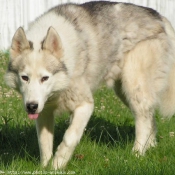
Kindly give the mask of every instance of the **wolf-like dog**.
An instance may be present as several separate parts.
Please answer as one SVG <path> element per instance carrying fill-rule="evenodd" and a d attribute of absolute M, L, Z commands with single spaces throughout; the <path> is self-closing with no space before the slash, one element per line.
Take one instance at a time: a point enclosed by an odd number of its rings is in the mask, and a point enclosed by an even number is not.
<path fill-rule="evenodd" d="M 71 157 L 76 146 L 79 142 L 92 113 L 94 108 L 93 93 L 102 82 L 106 82 L 108 86 L 113 88 L 116 94 L 132 111 L 135 117 L 135 134 L 136 136 L 133 151 L 143 155 L 148 148 L 156 145 L 156 129 L 154 117 L 155 110 L 159 110 L 162 116 L 172 116 L 175 112 L 175 33 L 169 21 L 154 10 L 149 8 L 139 6 L 128 3 L 120 3 L 114 2 L 101 1 L 97 2 L 90 2 L 82 4 L 74 4 L 70 3 L 57 6 L 53 8 L 38 18 L 30 25 L 29 30 L 25 32 L 22 27 L 18 28 L 12 40 L 10 52 L 10 60 L 5 78 L 8 85 L 21 93 L 23 98 L 25 109 L 30 119 L 35 119 L 40 152 L 41 164 L 46 167 L 52 157 L 54 125 L 54 115 L 55 111 L 69 111 L 71 115 L 70 120 L 70 125 L 64 135 L 63 140 L 58 147 L 52 161 L 53 168 L 56 169 L 65 167 Z"/>

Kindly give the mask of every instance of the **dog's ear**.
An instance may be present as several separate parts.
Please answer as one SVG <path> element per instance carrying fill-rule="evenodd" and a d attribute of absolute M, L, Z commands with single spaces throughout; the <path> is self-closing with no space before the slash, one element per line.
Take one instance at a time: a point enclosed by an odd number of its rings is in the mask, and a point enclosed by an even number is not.
<path fill-rule="evenodd" d="M 58 58 L 60 58 L 62 55 L 62 45 L 60 37 L 57 32 L 53 27 L 50 27 L 48 30 L 46 37 L 43 43 L 42 48 L 43 49 L 50 51 L 52 54 Z"/>
<path fill-rule="evenodd" d="M 24 31 L 22 27 L 19 27 L 15 33 L 13 37 L 11 47 L 10 54 L 12 58 L 14 58 L 21 54 L 25 49 L 30 49 L 30 45 L 28 40 L 27 39 Z"/>

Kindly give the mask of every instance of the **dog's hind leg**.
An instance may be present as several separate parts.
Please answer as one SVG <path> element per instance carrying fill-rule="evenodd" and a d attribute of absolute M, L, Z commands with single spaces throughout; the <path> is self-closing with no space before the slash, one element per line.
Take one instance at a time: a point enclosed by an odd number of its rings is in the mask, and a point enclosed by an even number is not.
<path fill-rule="evenodd" d="M 125 78 L 123 83 L 123 87 L 127 97 L 131 109 L 135 116 L 135 134 L 136 136 L 133 151 L 137 151 L 139 154 L 143 155 L 147 149 L 151 146 L 155 146 L 156 142 L 156 127 L 153 114 L 154 116 L 155 104 L 154 95 L 146 84 L 145 83 L 147 82 L 143 82 L 142 76 L 140 75 L 139 79 L 137 73 L 135 77 L 127 77 L 130 79 Z M 133 73 L 135 72 L 136 74 L 135 70 Z"/>
<path fill-rule="evenodd" d="M 136 139 L 133 151 L 138 151 L 142 154 L 144 153 L 147 148 L 145 147 L 153 146 L 156 144 L 155 139 L 155 135 L 156 133 L 155 128 L 155 124 L 153 116 L 153 112 L 151 112 L 151 109 L 147 111 L 144 112 L 145 114 L 148 113 L 150 114 L 147 116 L 145 116 L 137 111 L 138 104 L 141 105 L 141 101 L 139 102 L 135 102 L 134 98 L 128 101 L 131 103 L 129 104 L 126 98 L 127 93 L 128 94 L 127 90 L 125 90 L 126 96 L 122 91 L 122 82 L 119 80 L 115 82 L 115 85 L 114 90 L 116 94 L 127 107 L 131 106 L 135 114 L 136 124 Z M 124 84 L 123 86 L 126 86 L 133 87 L 126 83 L 128 83 L 129 82 L 124 82 Z M 141 95 L 140 98 L 142 98 Z M 138 92 L 137 89 L 136 91 Z M 130 83 L 132 83 L 131 81 Z M 145 132 L 144 130 L 145 128 Z M 153 131 L 150 131 L 151 130 Z"/>
<path fill-rule="evenodd" d="M 164 59 L 163 55 L 159 49 L 161 50 L 161 43 L 157 39 L 153 40 L 144 41 L 140 43 L 131 51 L 126 55 L 125 59 L 125 63 L 122 72 L 122 87 L 125 94 L 129 103 L 129 105 L 135 116 L 135 134 L 136 136 L 133 151 L 135 151 L 142 156 L 148 148 L 156 145 L 156 126 L 154 117 L 154 113 L 159 103 L 159 96 L 160 92 L 164 90 L 164 83 L 166 86 L 166 69 L 164 67 L 163 59 Z"/>
<path fill-rule="evenodd" d="M 63 140 L 58 147 L 53 160 L 53 168 L 56 169 L 64 168 L 68 161 L 71 157 L 76 146 L 79 142 L 81 138 L 85 128 L 88 122 L 93 111 L 93 103 L 85 102 L 84 101 L 81 105 L 76 108 L 73 114 L 71 122 L 69 127 L 66 131 Z"/>
<path fill-rule="evenodd" d="M 139 154 L 143 155 L 147 149 L 151 146 L 155 146 L 156 144 L 156 127 L 154 119 L 154 109 L 155 103 L 153 97 L 149 94 L 149 91 L 145 89 L 146 88 L 141 85 L 141 80 L 138 79 L 138 82 L 134 82 L 136 83 L 134 87 L 133 87 L 132 83 L 134 83 L 132 81 L 128 81 L 128 83 L 126 79 L 123 85 L 124 87 L 126 86 L 131 89 L 129 90 L 125 90 L 130 106 L 130 107 L 133 112 L 135 116 L 135 134 L 136 136 L 133 151 L 135 151 Z"/>
<path fill-rule="evenodd" d="M 53 148 L 53 143 L 54 125 L 54 120 L 53 111 L 48 109 L 46 110 L 45 110 L 41 113 L 36 121 L 36 125 L 38 140 L 40 151 L 40 158 L 42 166 L 46 167 L 48 163 L 51 158 L 53 153 L 52 154 Z"/>

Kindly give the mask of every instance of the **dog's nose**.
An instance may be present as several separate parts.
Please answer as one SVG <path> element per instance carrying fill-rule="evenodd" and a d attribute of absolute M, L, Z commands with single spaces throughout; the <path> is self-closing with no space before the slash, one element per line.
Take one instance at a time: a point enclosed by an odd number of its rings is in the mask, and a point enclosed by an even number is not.
<path fill-rule="evenodd" d="M 28 113 L 34 114 L 36 111 L 38 107 L 38 104 L 36 103 L 27 103 L 26 105 Z"/>

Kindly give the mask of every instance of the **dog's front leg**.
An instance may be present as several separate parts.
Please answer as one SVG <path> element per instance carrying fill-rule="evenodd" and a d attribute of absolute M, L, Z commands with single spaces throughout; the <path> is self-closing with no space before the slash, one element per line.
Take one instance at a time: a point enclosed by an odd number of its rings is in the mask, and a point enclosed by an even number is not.
<path fill-rule="evenodd" d="M 51 157 L 52 157 L 53 146 L 53 142 L 54 124 L 54 119 L 53 112 L 52 110 L 48 110 L 45 112 L 43 111 L 39 116 L 39 117 L 36 121 L 36 126 L 38 138 L 39 147 L 40 151 L 40 158 L 42 166 L 44 166 L 45 167 L 48 163 Z"/>
<path fill-rule="evenodd" d="M 76 146 L 79 142 L 81 138 L 85 128 L 88 122 L 93 111 L 93 103 L 83 102 L 80 107 L 79 105 L 75 110 L 72 117 L 72 120 L 68 129 L 67 129 L 63 138 L 63 140 L 59 146 L 58 147 L 55 156 L 53 160 L 53 168 L 56 169 L 65 167 L 68 161 L 71 157 Z"/>

